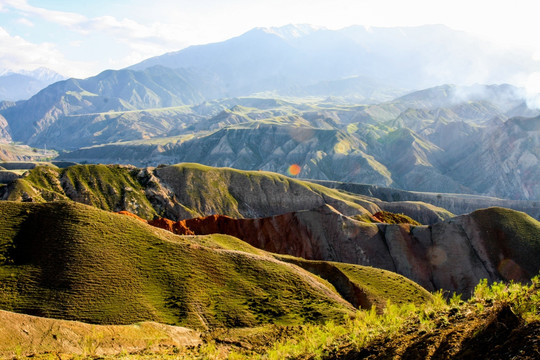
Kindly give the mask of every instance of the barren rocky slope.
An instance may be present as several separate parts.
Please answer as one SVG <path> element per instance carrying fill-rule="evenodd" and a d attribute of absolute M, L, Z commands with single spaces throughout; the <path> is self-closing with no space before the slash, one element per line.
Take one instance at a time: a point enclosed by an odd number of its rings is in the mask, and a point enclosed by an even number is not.
<path fill-rule="evenodd" d="M 477 211 L 429 226 L 415 226 L 408 224 L 373 224 L 343 215 L 330 206 L 326 205 L 321 208 L 256 219 L 237 219 L 221 216 L 185 220 L 175 223 L 159 220 L 149 221 L 153 225 L 165 228 L 179 234 L 228 234 L 239 238 L 258 248 L 281 254 L 286 254 L 313 260 L 327 260 L 365 265 L 389 270 L 403 275 L 432 291 L 441 289 L 462 294 L 467 298 L 476 284 L 482 279 L 490 281 L 528 281 L 540 271 L 540 223 L 523 213 L 501 208 L 491 208 Z"/>

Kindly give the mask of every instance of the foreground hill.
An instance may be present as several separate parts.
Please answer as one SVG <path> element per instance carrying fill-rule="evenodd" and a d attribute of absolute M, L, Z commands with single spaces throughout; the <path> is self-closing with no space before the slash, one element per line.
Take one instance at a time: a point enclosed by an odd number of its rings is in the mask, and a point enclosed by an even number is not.
<path fill-rule="evenodd" d="M 71 321 L 45 318 L 21 314 L 0 310 L 0 358 L 29 357 L 44 354 L 66 354 L 83 356 L 110 355 L 116 355 L 121 352 L 152 351 L 158 351 L 164 347 L 173 347 L 195 346 L 201 343 L 200 333 L 190 329 L 151 322 L 144 322 L 131 325 L 97 325 Z"/>
<path fill-rule="evenodd" d="M 196 328 L 241 327 L 271 323 L 292 324 L 341 318 L 354 312 L 353 301 L 360 305 L 383 307 L 390 295 L 404 301 L 423 302 L 431 296 L 419 286 L 398 275 L 375 269 L 352 267 L 372 274 L 367 276 L 383 280 L 388 284 L 386 293 L 355 276 L 348 277 L 349 295 L 347 301 L 340 293 L 342 277 L 338 279 L 330 278 L 337 286 L 298 267 L 279 260 L 271 254 L 254 248 L 235 238 L 221 235 L 181 237 L 150 226 L 130 217 L 114 214 L 72 202 L 60 202 L 40 204 L 0 202 L 0 309 L 48 317 L 83 321 L 102 324 L 126 324 L 138 321 L 153 321 Z M 361 293 L 364 302 L 355 299 Z"/>
<path fill-rule="evenodd" d="M 389 305 L 381 315 L 372 311 L 358 311 L 355 316 L 340 323 L 306 324 L 299 326 L 285 326 L 273 325 L 254 328 L 218 329 L 200 335 L 186 329 L 151 323 L 136 324 L 132 326 L 99 326 L 59 320 L 46 319 L 0 311 L 0 329 L 4 342 L 0 344 L 0 357 L 8 359 L 26 357 L 40 360 L 55 357 L 65 359 L 88 357 L 106 359 L 130 358 L 137 359 L 192 359 L 209 358 L 218 360 L 233 359 L 252 359 L 317 358 L 342 360 L 359 359 L 471 359 L 476 358 L 530 360 L 537 360 L 540 349 L 540 314 L 538 314 L 540 277 L 536 277 L 530 285 L 496 283 L 489 287 L 484 280 L 476 286 L 473 297 L 465 303 L 455 296 L 447 302 L 439 293 L 429 302 L 418 305 Z M 19 346 L 15 339 L 24 339 L 25 347 Z"/>

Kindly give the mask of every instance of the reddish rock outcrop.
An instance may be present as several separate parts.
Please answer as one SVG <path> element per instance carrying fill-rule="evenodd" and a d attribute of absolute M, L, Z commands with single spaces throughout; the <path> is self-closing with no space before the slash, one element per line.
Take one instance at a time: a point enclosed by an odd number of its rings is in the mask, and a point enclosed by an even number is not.
<path fill-rule="evenodd" d="M 163 218 L 159 218 L 148 221 L 149 224 L 169 231 L 179 235 L 196 235 L 193 231 L 186 227 L 182 221 L 175 222 L 171 220 Z"/>
<path fill-rule="evenodd" d="M 119 214 L 129 216 L 141 221 L 147 223 L 147 220 L 143 219 L 140 217 L 128 211 L 118 211 L 117 214 Z"/>

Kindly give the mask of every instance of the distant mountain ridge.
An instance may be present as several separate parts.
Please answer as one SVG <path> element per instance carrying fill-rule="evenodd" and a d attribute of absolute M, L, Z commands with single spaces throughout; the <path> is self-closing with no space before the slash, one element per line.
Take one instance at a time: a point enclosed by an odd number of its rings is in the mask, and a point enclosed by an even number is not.
<path fill-rule="evenodd" d="M 39 68 L 32 71 L 21 70 L 15 71 L 8 70 L 0 71 L 0 100 L 14 101 L 21 100 L 26 100 L 44 88 L 51 84 L 65 79 L 65 77 L 47 68 Z"/>
<path fill-rule="evenodd" d="M 428 192 L 477 194 L 517 200 L 540 200 L 540 190 L 536 181 L 540 164 L 538 118 L 514 118 L 501 123 L 486 125 L 476 111 L 486 107 L 477 107 L 469 105 L 478 120 L 462 121 L 454 114 L 446 118 L 433 119 L 432 113 L 406 110 L 394 123 L 386 125 L 377 122 L 330 125 L 356 115 L 331 112 L 267 121 L 258 120 L 224 126 L 208 133 L 200 133 L 196 136 L 177 137 L 163 143 L 157 141 L 122 143 L 98 146 L 78 150 L 62 155 L 62 159 L 78 162 L 82 161 L 133 164 L 141 166 L 163 163 L 196 162 L 212 166 L 228 166 L 246 170 L 267 170 L 286 174 L 291 164 L 298 164 L 301 169 L 300 176 L 311 179 L 362 183 Z M 316 127 L 309 126 L 310 121 L 319 123 Z M 228 113 L 243 116 L 243 111 Z M 482 168 L 481 172 L 470 170 Z"/>
<path fill-rule="evenodd" d="M 459 32 L 440 26 L 401 28 L 373 28 L 353 27 L 336 31 L 306 26 L 289 26 L 275 29 L 257 28 L 233 39 L 213 44 L 196 46 L 151 59 L 124 70 L 108 70 L 88 79 L 70 79 L 54 83 L 26 101 L 0 102 L 0 139 L 5 142 L 14 141 L 34 147 L 68 151 L 61 158 L 76 162 L 119 163 L 149 166 L 187 161 L 216 166 L 232 166 L 247 170 L 269 170 L 286 174 L 289 166 L 299 164 L 302 176 L 322 180 L 367 183 L 419 191 L 480 194 L 514 199 L 535 200 L 540 198 L 540 189 L 533 183 L 540 161 L 536 150 L 538 130 L 509 125 L 508 119 L 518 116 L 535 119 L 540 110 L 528 107 L 526 90 L 508 84 L 440 85 L 427 66 L 435 64 L 451 72 L 450 59 L 472 71 L 459 50 L 454 58 L 448 51 L 467 49 L 467 56 L 488 56 L 494 67 L 506 62 L 506 54 L 493 53 L 491 48 Z M 490 181 L 471 174 L 477 163 L 485 164 Z M 407 93 L 405 88 L 422 85 L 423 78 L 438 84 L 434 87 Z M 513 137 L 507 136 L 503 129 L 512 130 Z M 419 81 L 412 84 L 400 75 Z M 514 63 L 522 55 L 512 54 Z M 518 138 L 520 146 L 510 146 Z M 459 76 L 452 81 L 465 82 Z M 511 71 L 512 65 L 499 72 Z"/>
<path fill-rule="evenodd" d="M 195 72 L 184 70 L 173 70 L 160 67 L 155 67 L 142 72 L 126 70 L 116 71 L 108 70 L 94 77 L 82 80 L 76 79 L 70 79 L 58 82 L 51 85 L 23 103 L 4 109 L 2 113 L 11 123 L 12 138 L 29 143 L 34 143 L 34 137 L 64 116 L 143 109 L 148 108 L 157 108 L 188 104 L 194 104 L 202 102 L 208 97 L 220 97 L 219 91 L 215 93 L 212 79 Z"/>

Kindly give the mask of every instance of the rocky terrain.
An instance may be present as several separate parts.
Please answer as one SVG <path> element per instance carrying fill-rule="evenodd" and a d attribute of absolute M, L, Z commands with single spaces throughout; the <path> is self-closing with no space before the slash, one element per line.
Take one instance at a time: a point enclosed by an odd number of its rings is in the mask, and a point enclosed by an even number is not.
<path fill-rule="evenodd" d="M 540 132 L 534 125 L 538 118 L 516 118 L 509 121 L 504 111 L 510 111 L 510 107 L 487 106 L 484 101 L 453 104 L 452 87 L 446 87 L 447 97 L 438 108 L 422 110 L 433 104 L 425 99 L 412 101 L 407 97 L 397 99 L 389 103 L 364 107 L 332 105 L 324 109 L 322 104 L 302 106 L 294 103 L 279 103 L 271 106 L 271 110 L 260 110 L 263 102 L 252 101 L 250 105 L 256 108 L 234 106 L 205 121 L 203 115 L 193 112 L 178 116 L 187 119 L 174 126 L 171 138 L 97 145 L 63 154 L 61 158 L 74 162 L 121 163 L 142 166 L 183 162 L 195 162 L 213 166 L 228 166 L 246 170 L 266 170 L 286 174 L 290 165 L 297 164 L 301 170 L 299 176 L 311 179 L 361 183 L 425 192 L 475 194 L 517 200 L 539 200 L 534 182 L 538 161 L 535 142 Z M 159 115 L 155 120 L 148 120 L 148 125 L 134 122 L 139 128 L 130 127 L 128 140 L 141 137 L 143 132 L 151 137 L 160 137 L 163 131 L 144 132 L 161 119 Z M 87 139 L 83 135 L 82 144 L 95 141 L 117 129 L 115 123 L 101 122 L 102 131 Z M 442 90 L 435 88 L 422 94 L 428 99 Z M 485 164 L 481 171 L 472 171 L 476 164 Z M 418 109 L 407 108 L 418 105 Z"/>

